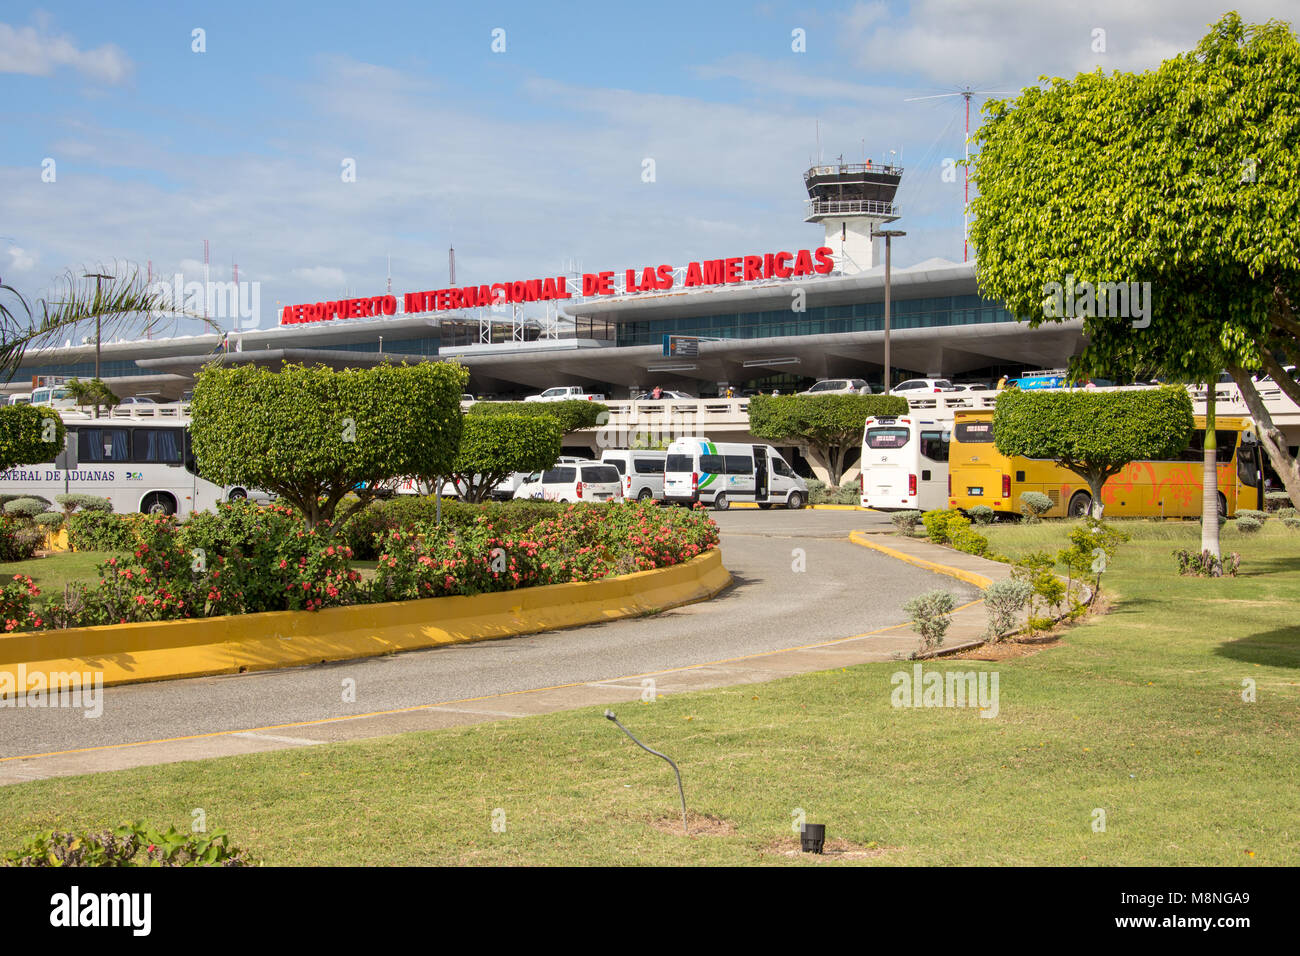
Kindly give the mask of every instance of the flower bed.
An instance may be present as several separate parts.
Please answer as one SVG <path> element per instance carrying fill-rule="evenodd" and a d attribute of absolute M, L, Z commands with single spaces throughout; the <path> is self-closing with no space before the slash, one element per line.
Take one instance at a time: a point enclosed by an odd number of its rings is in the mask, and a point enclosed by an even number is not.
<path fill-rule="evenodd" d="M 663 509 L 649 502 L 534 509 L 505 506 L 476 508 L 440 525 L 419 513 L 408 526 L 377 532 L 371 543 L 378 555 L 378 571 L 369 582 L 351 565 L 356 556 L 347 536 L 324 523 L 308 531 L 294 512 L 281 504 L 262 508 L 246 500 L 220 504 L 215 513 L 198 513 L 182 526 L 168 516 L 97 516 L 96 540 L 114 540 L 130 548 L 130 557 L 112 558 L 98 567 L 101 579 L 96 586 L 78 585 L 38 607 L 39 590 L 20 577 L 0 592 L 6 630 L 14 631 L 206 617 L 279 610 L 307 610 L 424 597 L 475 594 L 548 584 L 584 581 L 679 564 L 717 546 L 718 528 L 703 510 Z M 122 519 L 112 528 L 104 519 Z"/>

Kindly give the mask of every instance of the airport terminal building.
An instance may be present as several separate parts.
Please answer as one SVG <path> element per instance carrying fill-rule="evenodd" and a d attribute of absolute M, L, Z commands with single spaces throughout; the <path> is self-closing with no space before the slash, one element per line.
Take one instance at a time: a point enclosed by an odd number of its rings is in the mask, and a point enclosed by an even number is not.
<path fill-rule="evenodd" d="M 470 391 L 481 397 L 517 397 L 556 385 L 581 385 L 618 399 L 659 385 L 707 398 L 730 388 L 790 392 L 825 377 L 857 377 L 880 386 L 884 374 L 886 274 L 879 228 L 900 215 L 892 199 L 903 170 L 865 164 L 812 167 L 804 176 L 809 196 L 807 221 L 824 229 L 816 248 L 746 254 L 676 266 L 655 264 L 613 271 L 539 278 L 286 306 L 271 327 L 205 334 L 101 343 L 100 375 L 120 395 L 145 395 L 172 401 L 192 386 L 196 374 L 210 363 L 322 363 L 335 368 L 364 367 L 381 362 L 457 360 L 470 369 Z M 1083 345 L 1079 320 L 1031 329 L 978 291 L 973 264 L 932 260 L 890 273 L 891 382 L 919 376 L 988 381 L 1029 368 L 1063 367 Z M 39 379 L 94 376 L 94 341 L 29 352 L 4 392 L 25 392 Z"/>

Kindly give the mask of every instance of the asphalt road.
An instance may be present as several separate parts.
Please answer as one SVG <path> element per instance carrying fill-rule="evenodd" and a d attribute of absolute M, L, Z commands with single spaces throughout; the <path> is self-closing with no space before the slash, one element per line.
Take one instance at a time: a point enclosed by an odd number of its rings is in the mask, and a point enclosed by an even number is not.
<path fill-rule="evenodd" d="M 847 532 L 884 523 L 885 517 L 874 513 L 735 510 L 715 515 L 722 532 L 722 556 L 736 584 L 715 599 L 648 617 L 514 638 L 301 668 L 105 688 L 102 715 L 92 720 L 71 709 L 0 710 L 0 758 L 263 727 L 453 701 L 576 682 L 605 680 L 849 637 L 906 620 L 900 605 L 914 594 L 942 585 L 966 602 L 976 590 L 849 543 Z M 355 701 L 345 702 L 341 689 L 348 678 L 355 682 Z"/>

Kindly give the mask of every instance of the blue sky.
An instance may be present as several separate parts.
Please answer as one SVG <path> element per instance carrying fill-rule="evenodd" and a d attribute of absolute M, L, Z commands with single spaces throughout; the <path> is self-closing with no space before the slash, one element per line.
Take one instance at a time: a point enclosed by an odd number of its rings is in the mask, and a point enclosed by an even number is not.
<path fill-rule="evenodd" d="M 535 4 L 347 3 L 63 3 L 28 6 L 18 0 L 0 12 L 0 96 L 7 117 L 0 147 L 0 276 L 27 294 L 41 294 L 65 268 L 126 261 L 199 280 L 203 238 L 211 240 L 214 278 L 227 279 L 234 260 L 242 278 L 260 282 L 264 326 L 276 304 L 382 293 L 389 253 L 395 292 L 444 286 L 448 243 L 455 242 L 461 285 L 556 274 L 570 257 L 590 272 L 819 245 L 820 228 L 803 222 L 802 172 L 814 155 L 819 127 L 825 160 L 896 157 L 907 170 L 899 198 L 908 237 L 895 245 L 899 264 L 962 256 L 961 182 L 943 182 L 942 163 L 962 154 L 961 97 L 908 102 L 906 98 L 959 90 L 1018 90 L 1044 74 L 1069 76 L 1086 69 L 1145 69 L 1192 45 L 1229 6 L 1197 0 L 1098 0 L 1084 4 L 1007 0 L 826 4 L 784 3 Z M 1290 0 L 1261 0 L 1234 6 L 1250 21 L 1294 16 Z M 342 182 L 341 163 L 356 160 L 357 182 Z M 196 27 L 205 30 L 206 53 L 191 50 Z M 55 160 L 55 182 L 41 181 L 45 159 Z M 641 181 L 646 158 L 655 160 L 655 182 Z M 491 50 L 496 28 L 505 30 L 505 52 Z M 795 29 L 804 31 L 806 52 L 791 49 Z"/>

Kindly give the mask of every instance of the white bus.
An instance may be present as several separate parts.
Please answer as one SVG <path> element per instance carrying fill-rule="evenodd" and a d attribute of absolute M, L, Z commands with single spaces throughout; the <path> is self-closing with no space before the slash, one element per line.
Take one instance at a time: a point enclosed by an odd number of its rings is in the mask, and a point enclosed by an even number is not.
<path fill-rule="evenodd" d="M 117 513 L 135 512 L 173 514 L 183 519 L 196 510 L 212 509 L 218 501 L 248 497 L 248 489 L 237 486 L 223 487 L 199 477 L 191 447 L 188 418 L 130 417 L 118 413 L 111 417 L 93 418 L 84 414 L 64 414 L 63 419 L 69 435 L 75 435 L 77 463 L 73 469 L 61 470 L 54 461 L 17 467 L 0 473 L 0 494 L 37 496 L 53 503 L 56 495 L 67 493 L 91 494 L 108 499 Z"/>
<path fill-rule="evenodd" d="M 914 413 L 907 416 L 869 417 L 865 422 L 861 459 L 860 489 L 862 506 L 879 510 L 931 510 L 947 507 L 949 446 L 953 424 L 951 418 L 942 418 L 931 415 L 922 417 Z"/>
<path fill-rule="evenodd" d="M 51 407 L 59 410 L 77 408 L 76 403 L 68 389 L 62 386 L 42 386 L 34 389 L 31 395 L 30 404 L 34 405 Z"/>

